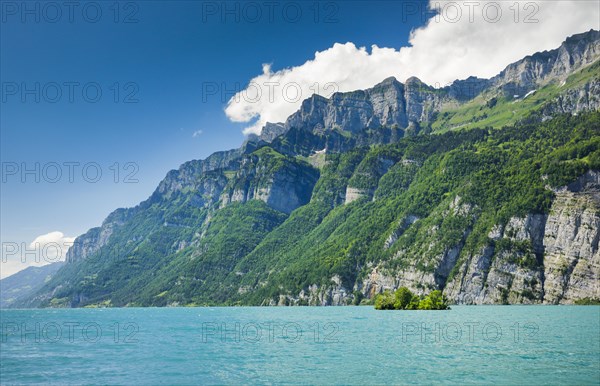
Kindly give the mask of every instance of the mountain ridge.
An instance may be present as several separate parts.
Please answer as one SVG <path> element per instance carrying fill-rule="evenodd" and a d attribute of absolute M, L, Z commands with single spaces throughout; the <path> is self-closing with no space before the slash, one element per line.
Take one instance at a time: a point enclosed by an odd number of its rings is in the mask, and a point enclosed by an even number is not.
<path fill-rule="evenodd" d="M 585 33 L 571 36 L 564 41 L 559 48 L 531 55 L 509 65 L 497 75 L 489 79 L 470 77 L 464 80 L 456 80 L 450 85 L 437 90 L 415 77 L 411 77 L 403 84 L 393 77 L 389 77 L 369 89 L 334 93 L 329 99 L 316 94 L 303 101 L 299 110 L 288 118 L 285 123 L 269 123 L 262 129 L 267 131 L 264 136 L 258 137 L 270 143 L 276 136 L 281 135 L 291 128 L 305 128 L 311 131 L 321 131 L 326 128 L 341 127 L 351 132 L 364 128 L 376 128 L 380 126 L 397 126 L 405 130 L 411 125 L 420 125 L 428 123 L 434 112 L 439 111 L 443 105 L 467 101 L 492 88 L 499 88 L 509 97 L 526 94 L 542 83 L 551 80 L 565 80 L 567 75 L 596 61 L 600 54 L 600 31 L 591 30 Z M 350 104 L 349 112 L 344 110 L 344 104 Z M 382 99 L 377 98 L 380 94 L 384 95 Z M 359 115 L 352 117 L 352 112 Z"/>
<path fill-rule="evenodd" d="M 78 237 L 67 255 L 68 264 L 39 292 L 19 305 L 40 306 L 223 304 L 349 304 L 404 284 L 419 294 L 426 289 L 445 289 L 454 302 L 475 303 L 571 302 L 584 297 L 600 297 L 589 278 L 597 280 L 597 244 L 584 243 L 591 253 L 570 252 L 570 237 L 597 240 L 598 231 L 597 212 L 564 210 L 569 200 L 600 208 L 596 195 L 585 190 L 559 193 L 544 188 L 542 169 L 546 168 L 556 188 L 595 177 L 598 137 L 595 114 L 571 122 L 558 114 L 579 114 L 600 109 L 599 77 L 600 33 L 594 30 L 568 38 L 558 49 L 528 56 L 489 80 L 470 78 L 437 90 L 412 77 L 403 84 L 390 77 L 370 89 L 334 94 L 330 99 L 314 95 L 283 123 L 268 123 L 260 136 L 251 136 L 240 148 L 215 153 L 204 160 L 192 160 L 169 172 L 151 196 L 134 208 L 116 210 L 99 226 Z M 535 177 L 535 188 L 512 187 L 519 195 L 491 202 L 472 185 L 480 179 L 488 194 L 495 194 L 491 180 L 477 174 L 473 165 L 503 176 L 500 191 L 510 192 L 511 178 Z M 520 154 L 517 165 L 486 141 L 526 153 L 523 143 L 543 149 L 551 139 L 561 145 L 530 161 L 540 169 L 530 170 Z M 585 236 L 563 224 L 565 220 L 584 222 L 597 233 Z M 539 240 L 550 246 L 551 235 L 563 237 L 561 245 L 553 248 L 546 265 Z M 544 299 L 543 276 L 551 277 L 555 296 Z M 494 130 L 520 121 L 530 138 L 513 129 Z M 505 169 L 494 170 L 478 158 L 481 152 Z M 456 179 L 432 179 L 426 173 L 443 174 L 450 168 Z M 472 81 L 477 95 L 465 94 L 460 88 Z M 565 275 L 585 281 L 577 292 Z M 579 128 L 567 139 L 562 131 L 570 123 Z M 515 87 L 535 93 L 525 97 L 514 93 Z M 567 157 L 561 167 L 554 165 L 553 157 Z M 550 211 L 566 211 L 563 219 L 552 217 Z M 451 130 L 474 127 L 479 129 L 455 134 Z M 536 130 L 547 133 L 548 140 L 536 138 Z M 539 223 L 560 224 L 547 229 Z M 504 131 L 519 139 L 505 138 Z M 373 234 L 362 234 L 361 229 L 369 229 Z M 572 143 L 577 137 L 585 146 Z"/>
<path fill-rule="evenodd" d="M 25 298 L 41 288 L 64 264 L 64 262 L 55 262 L 40 267 L 32 266 L 24 269 L 0 280 L 0 308 L 7 308 L 21 299 Z"/>

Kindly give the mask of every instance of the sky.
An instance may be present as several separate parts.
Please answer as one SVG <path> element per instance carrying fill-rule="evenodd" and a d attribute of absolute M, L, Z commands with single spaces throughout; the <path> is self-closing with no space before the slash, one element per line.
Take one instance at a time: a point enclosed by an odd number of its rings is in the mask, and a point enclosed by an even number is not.
<path fill-rule="evenodd" d="M 328 97 L 333 92 L 367 88 L 392 75 L 403 81 L 414 75 L 436 87 L 469 76 L 492 77 L 510 63 L 535 52 L 555 48 L 569 35 L 600 28 L 600 0 L 496 2 L 484 1 L 206 1 L 0 1 L 0 143 L 2 170 L 0 193 L 2 256 L 0 279 L 29 266 L 60 260 L 75 237 L 98 225 L 116 208 L 134 206 L 149 197 L 166 173 L 187 161 L 239 146 L 247 133 L 258 133 L 266 121 L 282 121 L 314 92 Z"/>

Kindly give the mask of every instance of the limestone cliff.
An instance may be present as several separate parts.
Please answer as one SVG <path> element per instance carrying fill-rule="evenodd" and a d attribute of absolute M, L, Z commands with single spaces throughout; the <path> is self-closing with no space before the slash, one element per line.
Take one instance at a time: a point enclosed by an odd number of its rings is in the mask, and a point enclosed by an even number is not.
<path fill-rule="evenodd" d="M 544 264 L 544 303 L 571 303 L 579 299 L 588 298 L 600 298 L 600 254 L 599 250 L 600 230 L 600 172 L 596 171 L 588 173 L 575 183 L 558 191 L 550 214 L 547 220 L 543 240 L 545 249 Z"/>
<path fill-rule="evenodd" d="M 289 214 L 295 209 L 306 204 L 310 200 L 313 188 L 319 176 L 319 172 L 308 164 L 282 155 L 274 151 L 265 150 L 246 156 L 242 159 L 240 168 L 232 178 L 231 182 L 227 185 L 221 196 L 221 208 L 232 202 L 245 202 L 249 200 L 256 199 L 263 201 L 276 210 Z"/>
<path fill-rule="evenodd" d="M 417 293 L 422 293 L 424 288 L 442 288 L 451 301 L 461 304 L 535 303 L 566 304 L 585 298 L 600 298 L 600 171 L 590 171 L 574 183 L 557 190 L 549 215 L 531 214 L 523 218 L 514 217 L 506 224 L 495 226 L 489 233 L 489 243 L 476 253 L 468 254 L 463 263 L 459 265 L 455 276 L 447 282 L 436 280 L 436 272 L 441 271 L 449 273 L 448 267 L 443 266 L 449 262 L 456 261 L 463 245 L 445 249 L 438 259 L 433 272 L 426 272 L 413 265 L 397 272 L 383 267 L 375 267 L 359 287 L 365 296 L 370 297 L 386 289 L 392 290 L 405 285 Z M 390 237 L 390 243 L 398 237 L 393 233 Z M 465 206 L 465 213 L 470 210 Z"/>

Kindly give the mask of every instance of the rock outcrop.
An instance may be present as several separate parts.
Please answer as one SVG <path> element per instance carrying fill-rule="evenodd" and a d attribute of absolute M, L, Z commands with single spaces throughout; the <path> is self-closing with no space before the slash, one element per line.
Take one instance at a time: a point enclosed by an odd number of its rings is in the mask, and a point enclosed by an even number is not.
<path fill-rule="evenodd" d="M 102 226 L 93 228 L 84 234 L 76 238 L 66 254 L 66 262 L 71 263 L 83 260 L 101 249 L 108 241 L 111 235 L 120 227 L 132 216 L 136 209 L 124 209 L 120 208 L 111 213 L 104 221 Z"/>
<path fill-rule="evenodd" d="M 440 109 L 444 101 L 448 98 L 445 93 L 436 92 L 432 87 L 426 85 L 416 78 L 409 78 L 404 85 L 392 77 L 387 79 L 370 89 L 343 93 L 335 93 L 328 99 L 315 94 L 303 102 L 299 110 L 288 118 L 284 125 L 287 130 L 293 127 L 307 130 L 316 133 L 320 133 L 336 129 L 352 133 L 356 133 L 364 129 L 376 129 L 382 127 L 397 127 L 405 130 L 411 124 L 423 125 L 430 121 L 434 113 Z M 270 132 L 271 124 L 265 127 Z"/>
<path fill-rule="evenodd" d="M 543 272 L 537 263 L 543 253 L 543 238 L 546 215 L 534 214 L 522 218 L 514 217 L 505 225 L 497 225 L 489 232 L 490 243 L 477 253 L 468 256 L 455 278 L 448 283 L 445 290 L 447 296 L 455 302 L 465 304 L 531 303 L 541 302 L 543 298 Z"/>
<path fill-rule="evenodd" d="M 273 151 L 260 153 L 260 155 L 252 154 L 242 158 L 240 169 L 236 173 L 230 184 L 228 184 L 221 196 L 221 207 L 225 206 L 232 202 L 245 202 L 249 200 L 256 199 L 263 201 L 273 209 L 289 214 L 295 209 L 309 202 L 314 187 L 319 177 L 319 172 L 308 164 L 284 156 Z"/>
<path fill-rule="evenodd" d="M 499 74 L 491 79 L 488 87 L 502 88 L 508 96 L 517 95 L 522 96 L 544 84 L 553 81 L 559 84 L 575 71 L 591 64 L 597 60 L 600 53 L 600 31 L 591 30 L 585 33 L 574 35 L 566 39 L 560 47 L 553 50 L 536 53 L 508 66 Z"/>
<path fill-rule="evenodd" d="M 259 137 L 262 140 L 269 143 L 273 141 L 273 139 L 286 132 L 285 124 L 281 123 L 267 123 L 263 128 Z"/>
<path fill-rule="evenodd" d="M 543 116 L 548 118 L 553 116 L 553 115 L 565 113 L 578 113 L 586 111 L 592 111 L 600 109 L 600 80 L 596 79 L 577 88 L 567 90 L 542 108 Z M 600 66 L 598 66 L 598 70 L 600 71 Z"/>
<path fill-rule="evenodd" d="M 380 269 L 375 268 L 363 283 L 362 292 L 367 297 L 386 289 L 392 290 L 404 285 L 419 294 L 421 287 L 444 288 L 444 292 L 454 303 L 465 304 L 532 303 L 569 304 L 585 298 L 600 299 L 600 171 L 590 171 L 570 185 L 557 190 L 549 215 L 531 214 L 523 218 L 513 217 L 507 224 L 495 226 L 488 235 L 490 242 L 477 253 L 468 254 L 464 262 L 459 265 L 456 275 L 446 283 L 436 282 L 433 274 L 421 271 L 413 267 L 397 272 L 386 271 L 383 275 Z M 460 248 L 444 252 L 456 257 Z M 442 267 L 445 260 L 440 258 L 436 270 Z"/>
<path fill-rule="evenodd" d="M 549 303 L 571 303 L 582 298 L 600 298 L 600 254 L 599 250 L 600 230 L 600 172 L 588 172 L 578 181 L 570 186 L 558 191 L 548 219 L 544 235 L 545 254 L 544 259 L 544 289 L 545 293 L 544 302 Z"/>

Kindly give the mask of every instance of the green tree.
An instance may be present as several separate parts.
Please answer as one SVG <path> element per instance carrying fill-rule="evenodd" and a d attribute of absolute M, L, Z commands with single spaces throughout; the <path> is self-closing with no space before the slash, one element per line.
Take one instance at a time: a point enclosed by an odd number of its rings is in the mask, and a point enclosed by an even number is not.
<path fill-rule="evenodd" d="M 395 299 L 394 308 L 403 310 L 407 309 L 410 304 L 412 299 L 413 299 L 414 295 L 407 287 L 401 287 L 395 291 Z"/>
<path fill-rule="evenodd" d="M 413 295 L 413 296 L 407 308 L 405 309 L 410 310 L 418 310 L 421 298 L 417 295 Z"/>
<path fill-rule="evenodd" d="M 382 310 L 391 310 L 395 309 L 394 306 L 394 297 L 392 293 L 386 290 L 382 293 L 378 295 L 377 296 L 375 300 L 375 309 Z"/>
<path fill-rule="evenodd" d="M 436 290 L 432 292 L 422 300 L 421 300 L 419 304 L 418 309 L 423 310 L 444 310 L 448 308 L 447 300 L 440 290 Z"/>
<path fill-rule="evenodd" d="M 420 310 L 434 310 L 433 305 L 430 298 L 428 296 L 419 301 L 418 308 Z"/>

